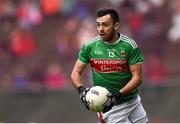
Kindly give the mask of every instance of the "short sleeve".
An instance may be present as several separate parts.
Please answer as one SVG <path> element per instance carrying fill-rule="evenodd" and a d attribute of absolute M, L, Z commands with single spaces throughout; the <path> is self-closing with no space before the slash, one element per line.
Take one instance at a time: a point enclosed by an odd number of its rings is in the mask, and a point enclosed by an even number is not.
<path fill-rule="evenodd" d="M 129 64 L 130 65 L 142 62 L 144 61 L 144 57 L 142 53 L 140 48 L 138 47 L 134 48 L 135 49 L 132 48 L 129 55 L 128 65 Z"/>
<path fill-rule="evenodd" d="M 83 45 L 81 49 L 80 48 L 79 56 L 79 60 L 84 63 L 87 63 L 85 64 L 89 63 L 89 58 L 88 53 L 87 49 L 88 50 L 86 45 Z"/>

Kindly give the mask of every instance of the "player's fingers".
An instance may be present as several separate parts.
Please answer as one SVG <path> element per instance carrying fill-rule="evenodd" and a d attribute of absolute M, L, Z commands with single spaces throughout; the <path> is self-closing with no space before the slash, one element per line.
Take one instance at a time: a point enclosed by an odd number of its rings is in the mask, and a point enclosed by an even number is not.
<path fill-rule="evenodd" d="M 114 103 L 110 102 L 110 104 L 105 106 L 103 112 L 104 113 L 105 113 L 110 110 L 111 110 L 114 105 Z"/>
<path fill-rule="evenodd" d="M 90 104 L 91 103 L 85 102 L 85 105 L 88 110 L 90 109 L 90 106 L 89 108 Z"/>
<path fill-rule="evenodd" d="M 113 96 L 113 94 L 111 93 L 107 93 L 107 97 L 112 98 Z"/>
<path fill-rule="evenodd" d="M 85 90 L 87 93 L 90 89 L 91 88 L 86 88 Z"/>
<path fill-rule="evenodd" d="M 81 98 L 83 103 L 87 102 L 86 101 L 86 96 L 84 95 L 83 94 L 82 98 Z"/>

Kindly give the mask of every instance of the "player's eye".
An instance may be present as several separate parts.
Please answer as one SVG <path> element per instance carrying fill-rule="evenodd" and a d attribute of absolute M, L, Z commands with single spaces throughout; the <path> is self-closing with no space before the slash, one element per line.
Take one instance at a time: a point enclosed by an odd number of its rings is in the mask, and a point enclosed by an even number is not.
<path fill-rule="evenodd" d="M 100 27 L 100 23 L 96 23 L 96 26 L 99 27 Z"/>
<path fill-rule="evenodd" d="M 102 26 L 107 27 L 110 25 L 107 23 L 103 23 Z"/>

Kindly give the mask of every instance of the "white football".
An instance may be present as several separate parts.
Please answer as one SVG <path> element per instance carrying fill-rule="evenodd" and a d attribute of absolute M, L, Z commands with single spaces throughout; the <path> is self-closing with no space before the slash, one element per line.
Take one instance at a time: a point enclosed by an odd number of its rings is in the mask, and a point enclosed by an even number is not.
<path fill-rule="evenodd" d="M 104 108 L 107 102 L 109 102 L 109 97 L 108 99 L 107 95 L 109 92 L 107 89 L 101 86 L 93 86 L 93 88 L 92 86 L 88 92 L 87 92 L 86 96 L 86 100 L 88 107 L 89 105 L 90 110 L 94 111 L 95 112 L 99 112 L 103 111 Z"/>

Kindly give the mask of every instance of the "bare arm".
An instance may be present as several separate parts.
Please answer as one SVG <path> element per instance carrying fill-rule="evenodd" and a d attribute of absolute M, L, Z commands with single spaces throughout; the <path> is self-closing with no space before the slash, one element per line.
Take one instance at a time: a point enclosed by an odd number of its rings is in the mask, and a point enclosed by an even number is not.
<path fill-rule="evenodd" d="M 141 84 L 142 76 L 142 64 L 133 64 L 135 65 L 130 65 L 130 70 L 132 73 L 132 79 L 127 83 L 125 87 L 124 87 L 119 91 L 123 94 L 127 94 L 128 93 L 137 87 Z"/>
<path fill-rule="evenodd" d="M 79 88 L 78 87 L 83 85 L 81 81 L 81 74 L 83 71 L 87 66 L 88 65 L 84 63 L 79 60 L 77 60 L 72 72 L 71 75 L 72 82 L 75 88 Z"/>

